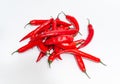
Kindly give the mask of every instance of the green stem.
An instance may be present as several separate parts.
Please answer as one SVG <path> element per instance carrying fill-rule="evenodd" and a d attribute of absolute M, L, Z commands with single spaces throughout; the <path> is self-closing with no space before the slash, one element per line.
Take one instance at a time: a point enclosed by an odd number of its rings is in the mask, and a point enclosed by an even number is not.
<path fill-rule="evenodd" d="M 49 68 L 51 68 L 51 65 L 52 61 L 48 60 Z"/>
<path fill-rule="evenodd" d="M 84 71 L 85 75 L 90 79 L 91 79 L 89 75 L 88 75 L 86 71 Z"/>
<path fill-rule="evenodd" d="M 105 66 L 108 66 L 106 64 L 101 61 L 100 62 L 101 64 Z"/>
<path fill-rule="evenodd" d="M 17 50 L 11 53 L 11 55 L 12 55 L 17 52 L 19 51 Z"/>

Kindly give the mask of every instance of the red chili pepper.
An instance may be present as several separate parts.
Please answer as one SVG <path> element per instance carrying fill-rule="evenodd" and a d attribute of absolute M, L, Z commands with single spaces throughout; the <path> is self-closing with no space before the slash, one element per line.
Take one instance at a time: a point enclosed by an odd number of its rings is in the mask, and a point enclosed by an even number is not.
<path fill-rule="evenodd" d="M 37 35 L 39 36 L 35 38 L 38 39 L 52 36 L 65 35 L 75 35 L 77 31 L 78 30 L 72 29 L 68 29 L 70 30 L 55 30 L 47 32 L 44 32 L 43 34 Z"/>
<path fill-rule="evenodd" d="M 47 25 L 47 28 L 49 28 L 51 23 L 52 23 L 53 19 L 52 17 L 51 19 L 41 25 L 37 28 L 35 30 L 33 35 L 35 35 L 39 33 L 41 33 L 41 31 L 45 29 Z"/>
<path fill-rule="evenodd" d="M 66 17 L 66 18 L 74 27 L 78 32 L 77 33 L 79 32 L 79 26 L 78 22 L 75 17 L 68 15 L 66 15 L 63 11 L 63 13 Z"/>
<path fill-rule="evenodd" d="M 81 44 L 78 48 L 79 50 L 79 48 L 83 48 L 84 47 L 90 43 L 92 39 L 94 34 L 94 30 L 92 24 L 90 24 L 89 18 L 88 20 L 88 35 L 85 41 L 83 41 L 85 42 Z"/>
<path fill-rule="evenodd" d="M 34 30 L 29 33 L 24 37 L 20 40 L 20 42 L 30 37 L 34 37 L 37 33 L 39 33 L 44 30 L 50 28 L 50 24 L 53 19 L 52 17 L 51 19 L 46 22 L 38 27 Z"/>
<path fill-rule="evenodd" d="M 24 28 L 28 25 L 35 25 L 33 26 L 41 25 L 49 20 L 38 20 L 34 19 L 36 20 L 32 20 L 24 26 Z M 68 23 L 57 19 L 56 21 L 58 26 L 61 25 L 66 26 L 70 26 L 72 25 Z"/>
<path fill-rule="evenodd" d="M 81 56 L 79 55 L 74 55 L 74 56 L 76 59 L 78 65 L 82 72 L 86 74 L 88 78 L 90 78 L 86 71 L 86 69 L 83 61 Z"/>
<path fill-rule="evenodd" d="M 64 42 L 68 42 L 69 43 L 74 41 L 72 40 L 74 40 L 72 35 L 61 35 L 59 36 L 51 37 L 47 39 L 46 40 L 44 44 L 47 45 L 54 45 L 59 44 Z"/>
<path fill-rule="evenodd" d="M 40 53 L 36 61 L 37 62 L 38 62 L 42 59 L 41 58 L 45 56 L 45 53 L 41 52 Z"/>
<path fill-rule="evenodd" d="M 64 53 L 69 53 L 77 55 L 81 55 L 81 56 L 89 59 L 93 61 L 98 63 L 102 63 L 104 66 L 105 64 L 101 62 L 100 58 L 98 58 L 94 56 L 87 53 L 81 51 L 77 49 L 66 49 L 68 50 L 64 50 L 56 54 L 57 55 Z"/>
<path fill-rule="evenodd" d="M 13 55 L 16 51 L 17 52 L 21 53 L 24 52 L 29 49 L 32 48 L 38 44 L 38 41 L 31 42 L 31 40 L 29 43 L 22 47 L 12 53 Z"/>
<path fill-rule="evenodd" d="M 36 20 L 32 20 L 24 26 L 24 28 L 28 25 L 36 25 L 34 26 L 40 25 L 49 20 L 38 20 L 34 19 Z"/>

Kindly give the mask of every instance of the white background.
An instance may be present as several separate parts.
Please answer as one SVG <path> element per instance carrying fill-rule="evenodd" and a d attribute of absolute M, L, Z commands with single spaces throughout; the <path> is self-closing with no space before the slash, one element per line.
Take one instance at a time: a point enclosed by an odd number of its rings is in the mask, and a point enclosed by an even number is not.
<path fill-rule="evenodd" d="M 0 0 L 0 55 L 0 84 L 105 84 L 103 83 L 112 84 L 119 84 L 120 82 L 120 36 L 120 4 L 119 0 Z M 63 60 L 61 61 L 56 61 L 52 64 L 52 68 L 50 69 L 47 62 L 47 57 L 45 57 L 38 63 L 35 62 L 36 59 L 39 53 L 39 52 L 36 47 L 22 54 L 15 53 L 14 55 L 11 55 L 12 52 L 23 45 L 27 43 L 27 41 L 26 41 L 19 43 L 19 41 L 23 36 L 35 28 L 29 26 L 25 29 L 23 28 L 26 23 L 33 19 L 47 19 L 51 17 L 49 16 L 56 17 L 59 12 L 60 12 L 63 11 L 67 14 L 68 14 L 72 15 L 76 17 L 80 25 L 81 30 L 80 31 L 82 32 L 83 36 L 76 39 L 83 38 L 87 35 L 87 22 L 86 18 L 89 18 L 94 27 L 95 31 L 95 34 L 93 39 L 91 43 L 86 47 L 81 50 L 96 56 L 97 57 L 101 58 L 103 62 L 107 64 L 107 66 L 104 66 L 98 63 L 95 63 L 88 60 L 84 59 L 84 62 L 86 66 L 87 72 L 90 75 L 91 79 L 88 79 L 85 74 L 84 74 L 80 71 L 74 58 L 72 55 L 66 54 L 62 55 Z"/>

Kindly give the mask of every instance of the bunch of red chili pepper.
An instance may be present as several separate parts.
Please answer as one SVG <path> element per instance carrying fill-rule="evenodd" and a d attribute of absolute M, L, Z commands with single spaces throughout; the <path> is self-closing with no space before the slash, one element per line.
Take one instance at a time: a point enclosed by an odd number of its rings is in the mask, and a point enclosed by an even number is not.
<path fill-rule="evenodd" d="M 55 18 L 55 19 L 51 17 L 50 19 L 42 20 L 31 20 L 27 25 L 37 26 L 38 27 L 23 37 L 20 41 L 20 42 L 29 38 L 30 39 L 28 43 L 22 47 L 18 49 L 14 52 L 12 54 L 16 52 L 21 53 L 22 53 L 36 46 L 39 48 L 40 52 L 38 57 L 36 61 L 37 62 L 38 62 L 46 55 L 50 55 L 48 56 L 48 60 L 49 66 L 55 59 L 59 59 L 62 60 L 61 56 L 60 55 L 64 53 L 72 53 L 75 58 L 82 72 L 83 72 L 90 78 L 86 72 L 86 69 L 83 61 L 82 58 L 86 58 L 93 61 L 98 63 L 102 63 L 104 65 L 101 61 L 100 58 L 98 58 L 90 54 L 84 52 L 78 49 L 85 47 L 92 39 L 94 34 L 94 30 L 92 24 L 90 24 L 89 18 L 88 21 L 88 35 L 86 39 L 84 39 L 74 40 L 74 37 L 78 34 L 80 29 L 79 26 L 78 22 L 76 18 L 70 15 L 66 15 L 66 14 L 62 12 L 65 16 L 65 17 L 68 22 L 61 20 L 60 20 L 59 16 L 61 13 L 58 14 L 57 18 Z"/>

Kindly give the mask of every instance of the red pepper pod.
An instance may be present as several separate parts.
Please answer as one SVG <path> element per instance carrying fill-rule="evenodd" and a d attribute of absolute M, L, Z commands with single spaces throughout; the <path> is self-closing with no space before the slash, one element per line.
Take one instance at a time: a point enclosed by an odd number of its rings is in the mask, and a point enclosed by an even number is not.
<path fill-rule="evenodd" d="M 37 35 L 39 36 L 35 39 L 38 39 L 48 37 L 62 35 L 73 35 L 74 36 L 76 34 L 77 30 L 75 29 L 70 29 L 68 30 L 55 30 L 42 33 L 44 34 Z"/>
<path fill-rule="evenodd" d="M 67 20 L 73 25 L 75 29 L 79 32 L 79 26 L 78 22 L 75 17 L 69 15 L 65 15 Z"/>
<path fill-rule="evenodd" d="M 34 42 L 30 41 L 29 43 L 23 46 L 12 53 L 13 55 L 15 52 L 22 53 L 34 47 L 38 44 L 38 41 L 32 41 Z"/>
<path fill-rule="evenodd" d="M 39 33 L 44 29 L 47 27 L 45 26 L 50 27 L 51 22 L 52 24 L 53 18 L 52 18 L 50 19 L 41 25 L 37 28 L 35 29 L 34 34 L 35 36 L 38 32 Z"/>
<path fill-rule="evenodd" d="M 47 39 L 46 40 L 44 44 L 47 45 L 54 45 L 59 44 L 65 42 L 69 43 L 73 41 L 73 36 L 71 35 L 61 35 L 59 36 L 51 37 Z"/>
<path fill-rule="evenodd" d="M 31 25 L 36 25 L 34 26 L 40 25 L 48 21 L 49 20 L 39 20 L 33 19 L 35 20 L 32 20 L 28 23 Z"/>
<path fill-rule="evenodd" d="M 86 70 L 84 63 L 81 56 L 79 55 L 74 55 L 74 56 L 76 60 L 78 65 L 82 72 L 85 72 Z"/>
<path fill-rule="evenodd" d="M 26 39 L 31 37 L 35 37 L 36 35 L 37 34 L 42 32 L 43 30 L 51 28 L 50 27 L 51 22 L 53 19 L 52 17 L 51 19 L 45 22 L 41 25 L 37 27 L 37 28 L 26 35 L 20 40 L 20 42 Z"/>
<path fill-rule="evenodd" d="M 64 50 L 56 54 L 57 55 L 64 53 L 69 53 L 77 55 L 79 55 L 86 58 L 91 60 L 95 62 L 101 63 L 101 60 L 98 58 L 94 56 L 87 53 L 81 51 L 77 49 L 68 49 Z"/>
<path fill-rule="evenodd" d="M 87 45 L 91 42 L 92 39 L 94 34 L 94 30 L 92 24 L 89 23 L 88 26 L 88 35 L 84 42 L 85 43 L 80 44 L 82 45 L 78 47 L 78 49 L 81 48 L 85 47 Z"/>

